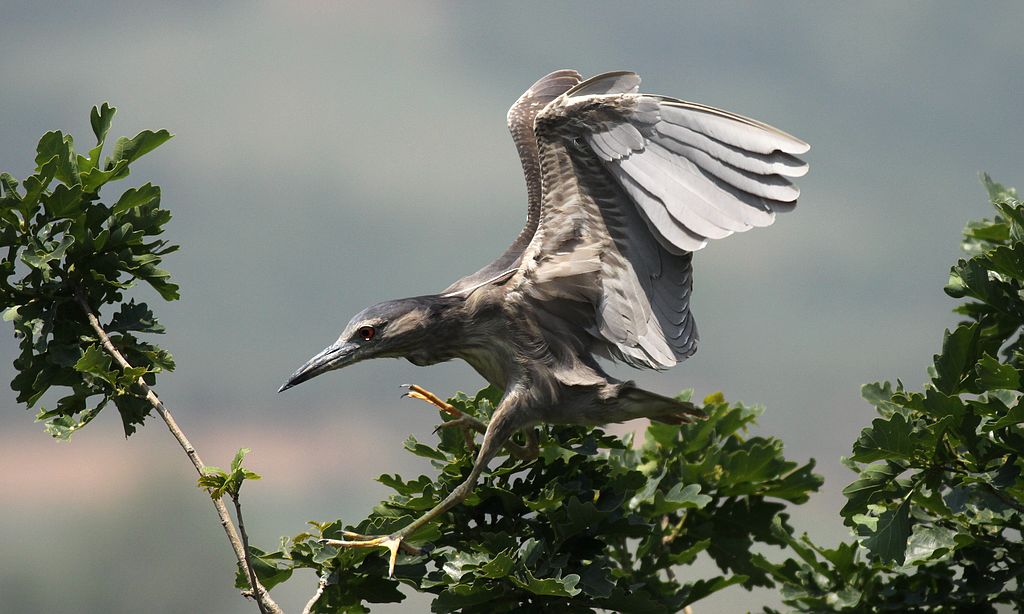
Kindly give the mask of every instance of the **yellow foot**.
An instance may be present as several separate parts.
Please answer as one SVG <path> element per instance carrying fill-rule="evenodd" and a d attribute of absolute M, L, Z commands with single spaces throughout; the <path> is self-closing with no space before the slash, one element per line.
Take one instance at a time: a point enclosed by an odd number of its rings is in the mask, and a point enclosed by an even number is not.
<path fill-rule="evenodd" d="M 417 385 L 402 385 L 410 390 L 404 396 L 421 400 L 431 404 L 454 419 L 444 422 L 437 429 L 458 427 L 463 433 L 467 448 L 471 453 L 476 450 L 472 432 L 485 433 L 486 425 L 477 419 L 462 412 L 448 403 L 442 400 L 434 394 Z"/>
<path fill-rule="evenodd" d="M 399 549 L 408 554 L 418 555 L 424 553 L 420 549 L 404 543 L 401 533 L 385 536 L 369 536 L 347 531 L 341 531 L 346 539 L 339 540 L 335 539 L 322 539 L 318 541 L 323 544 L 337 547 L 354 548 L 362 548 L 383 547 L 389 551 L 389 577 L 393 577 L 397 556 Z"/>
<path fill-rule="evenodd" d="M 430 392 L 415 384 L 411 385 L 402 385 L 410 390 L 402 396 L 422 400 L 433 405 L 445 413 L 453 417 L 452 419 L 444 422 L 435 429 L 435 433 L 442 428 L 459 428 L 464 434 L 467 450 L 471 453 L 475 451 L 475 445 L 472 432 L 485 433 L 487 429 L 487 425 L 473 416 L 464 413 Z M 535 459 L 538 453 L 536 433 L 530 429 L 527 436 L 528 446 L 521 446 L 510 441 L 505 443 L 504 447 L 515 457 L 520 460 L 527 461 Z"/>
<path fill-rule="evenodd" d="M 407 384 L 402 386 L 410 390 L 402 396 L 419 399 L 431 404 L 455 418 L 461 417 L 463 413 L 453 406 L 442 400 L 434 394 L 415 384 L 409 385 Z"/>

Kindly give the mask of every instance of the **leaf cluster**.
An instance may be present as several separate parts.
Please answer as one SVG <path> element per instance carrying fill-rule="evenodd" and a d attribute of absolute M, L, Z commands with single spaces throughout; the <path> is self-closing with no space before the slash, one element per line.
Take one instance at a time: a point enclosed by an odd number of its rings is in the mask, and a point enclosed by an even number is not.
<path fill-rule="evenodd" d="M 240 448 L 234 457 L 230 466 L 230 470 L 226 471 L 220 467 L 207 465 L 202 469 L 201 474 L 197 481 L 198 486 L 207 490 L 213 500 L 219 499 L 226 494 L 232 498 L 236 498 L 239 494 L 242 483 L 246 480 L 261 480 L 261 475 L 245 468 L 242 464 L 244 457 L 252 450 L 248 448 Z"/>
<path fill-rule="evenodd" d="M 800 557 L 775 568 L 774 576 L 783 583 L 788 604 L 808 611 L 995 611 L 999 604 L 1011 605 L 1020 612 L 1024 597 L 1020 574 L 1024 573 L 1024 481 L 1021 477 L 1024 434 L 1022 326 L 1024 322 L 1024 206 L 1014 192 L 982 176 L 997 217 L 967 224 L 963 245 L 969 256 L 952 267 L 946 293 L 967 300 L 954 310 L 968 318 L 951 331 L 946 330 L 923 391 L 909 391 L 898 381 L 865 385 L 861 393 L 880 413 L 861 433 L 847 462 L 859 477 L 843 490 L 848 501 L 840 513 L 857 538 L 832 550 L 816 547 L 805 537 L 790 544 Z"/>
<path fill-rule="evenodd" d="M 149 183 L 123 191 L 118 198 L 103 203 L 99 192 L 107 183 L 127 177 L 132 163 L 172 137 L 166 130 L 141 132 L 134 137 L 116 139 L 109 156 L 102 156 L 115 109 L 105 103 L 92 109 L 90 120 L 97 143 L 84 155 L 76 152 L 72 137 L 59 131 L 47 132 L 38 143 L 35 172 L 20 183 L 8 173 L 0 174 L 0 302 L 5 320 L 12 321 L 21 345 L 12 387 L 18 394 L 17 400 L 32 408 L 52 386 L 71 389 L 52 409 L 42 408 L 36 416 L 53 436 L 64 440 L 95 417 L 110 402 L 121 414 L 126 435 L 131 434 L 151 410 L 137 382 L 154 383 L 156 373 L 174 368 L 172 355 L 155 345 L 139 340 L 135 334 L 164 332 L 146 303 L 123 302 L 123 292 L 140 280 L 147 282 L 166 300 L 178 299 L 178 288 L 159 266 L 164 256 L 178 248 L 158 238 L 171 215 L 160 207 L 160 188 Z M 94 313 L 103 305 L 116 304 L 120 308 L 104 326 L 132 369 L 120 369 L 105 351 L 78 301 L 85 301 Z"/>
<path fill-rule="evenodd" d="M 773 586 L 771 575 L 751 562 L 751 548 L 785 545 L 776 532 L 786 526 L 785 503 L 803 503 L 822 483 L 811 462 L 801 466 L 783 457 L 781 441 L 747 434 L 760 409 L 726 403 L 719 393 L 704 401 L 708 420 L 681 426 L 654 424 L 648 428 L 642 444 L 583 427 L 552 427 L 542 432 L 539 458 L 526 462 L 509 456 L 482 479 L 468 499 L 412 536 L 410 543 L 432 547 L 427 555 L 400 554 L 395 579 L 389 579 L 384 551 L 339 548 L 321 543 L 320 538 L 342 538 L 341 530 L 373 535 L 394 532 L 437 504 L 468 475 L 474 459 L 460 431 L 441 429 L 435 446 L 409 438 L 405 449 L 432 462 L 440 475 L 409 480 L 386 474 L 378 479 L 395 492 L 362 521 L 348 527 L 342 520 L 312 524 L 313 530 L 285 540 L 275 553 L 255 552 L 260 580 L 268 586 L 285 579 L 291 568 L 313 568 L 327 583 L 314 612 L 365 612 L 367 603 L 401 601 L 400 583 L 433 596 L 433 612 L 593 611 L 672 612 L 730 585 Z M 471 398 L 461 393 L 449 401 L 458 409 L 483 419 L 489 416 L 500 395 L 490 387 Z M 685 569 L 701 555 L 711 559 L 720 572 L 704 579 Z"/>

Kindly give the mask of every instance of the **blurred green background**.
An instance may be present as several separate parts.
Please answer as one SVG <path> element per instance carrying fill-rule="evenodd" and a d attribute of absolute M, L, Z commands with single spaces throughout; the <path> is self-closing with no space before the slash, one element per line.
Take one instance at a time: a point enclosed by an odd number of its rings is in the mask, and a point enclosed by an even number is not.
<path fill-rule="evenodd" d="M 419 369 L 399 361 L 368 362 L 277 396 L 276 387 L 304 360 L 333 340 L 353 312 L 380 299 L 436 291 L 495 257 L 517 235 L 525 216 L 523 179 L 503 121 L 507 107 L 537 78 L 557 68 L 575 68 L 586 74 L 629 68 L 644 76 L 644 90 L 720 106 L 776 125 L 812 143 L 800 207 L 773 227 L 714 243 L 697 256 L 694 307 L 704 342 L 697 356 L 666 374 L 613 370 L 663 394 L 694 386 L 699 397 L 720 389 L 731 399 L 767 404 L 760 428 L 783 438 L 794 460 L 814 456 L 827 479 L 823 492 L 797 511 L 793 523 L 829 545 L 847 534 L 837 515 L 850 474 L 838 462 L 873 411 L 858 398 L 860 383 L 896 376 L 916 386 L 953 315 L 942 290 L 965 220 L 990 214 L 975 174 L 984 169 L 1004 183 L 1021 185 L 1024 142 L 1020 80 L 1024 57 L 1021 3 L 750 3 L 568 3 L 130 2 L 50 3 L 4 0 L 0 23 L 0 168 L 21 178 L 32 171 L 35 143 L 47 129 L 64 129 L 89 142 L 88 109 L 106 99 L 119 108 L 114 134 L 167 127 L 177 137 L 139 164 L 122 188 L 149 180 L 161 185 L 173 218 L 168 236 L 184 248 L 166 261 L 183 291 L 180 303 L 154 306 L 170 333 L 162 341 L 180 364 L 157 388 L 209 463 L 223 465 L 241 445 L 254 448 L 249 463 L 266 478 L 245 488 L 247 526 L 254 542 L 268 548 L 312 519 L 361 519 L 386 490 L 372 479 L 381 473 L 430 471 L 400 449 L 408 433 L 426 439 L 438 419 L 426 405 L 399 399 L 401 383 L 416 382 L 441 394 L 478 389 L 483 380 L 462 363 Z M 50 440 L 9 392 L 0 394 L 0 600 L 1 612 L 254 612 L 231 588 L 234 560 L 189 464 L 158 421 L 125 441 L 116 414 L 107 411 L 67 446 Z M 701 614 L 758 608 L 772 596 L 733 588 L 698 606 Z M 305 577 L 274 591 L 282 606 L 297 612 L 314 587 Z M 9 382 L 16 345 L 8 328 L 0 339 L 0 375 Z M 373 611 L 425 611 L 425 600 Z"/>

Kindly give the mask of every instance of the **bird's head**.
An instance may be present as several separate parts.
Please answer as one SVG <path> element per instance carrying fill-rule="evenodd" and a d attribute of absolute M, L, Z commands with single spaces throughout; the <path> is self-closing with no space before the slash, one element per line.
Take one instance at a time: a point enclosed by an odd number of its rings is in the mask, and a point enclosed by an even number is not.
<path fill-rule="evenodd" d="M 336 370 L 367 359 L 383 357 L 405 357 L 417 364 L 431 347 L 439 346 L 436 332 L 442 319 L 441 315 L 448 302 L 443 296 L 424 296 L 387 301 L 364 309 L 351 319 L 335 342 L 313 357 L 292 374 L 279 391 L 283 391 L 328 371 Z"/>

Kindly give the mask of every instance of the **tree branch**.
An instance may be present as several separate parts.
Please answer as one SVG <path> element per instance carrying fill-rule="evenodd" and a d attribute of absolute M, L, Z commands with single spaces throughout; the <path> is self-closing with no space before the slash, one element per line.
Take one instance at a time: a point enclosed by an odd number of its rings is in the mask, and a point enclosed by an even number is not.
<path fill-rule="evenodd" d="M 255 596 L 258 590 L 259 583 L 252 565 L 247 534 L 244 525 L 238 493 L 234 492 L 231 496 L 235 509 L 239 532 L 241 536 L 243 548 L 243 552 L 245 556 L 245 565 L 248 575 L 250 586 Z M 261 599 L 257 598 L 256 601 L 262 614 L 268 614 L 268 613 Z"/>
<path fill-rule="evenodd" d="M 191 443 L 177 424 L 172 415 L 141 376 L 137 383 L 145 393 L 145 398 L 162 418 L 170 431 L 187 455 L 201 477 L 205 465 Z M 76 289 L 75 297 L 104 348 L 120 365 L 124 370 L 132 367 L 112 342 L 98 321 L 81 289 Z M 231 545 L 239 564 L 253 573 L 251 568 L 248 564 L 247 549 L 243 544 L 232 522 L 228 510 L 221 498 L 213 500 L 221 524 Z M 256 581 L 253 587 L 254 597 L 257 601 L 263 613 L 283 614 L 282 610 L 273 600 L 264 588 Z"/>
<path fill-rule="evenodd" d="M 323 593 L 327 585 L 329 574 L 325 572 L 320 574 L 320 577 L 317 590 L 304 607 L 302 614 L 311 614 L 312 609 Z"/>

